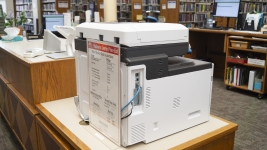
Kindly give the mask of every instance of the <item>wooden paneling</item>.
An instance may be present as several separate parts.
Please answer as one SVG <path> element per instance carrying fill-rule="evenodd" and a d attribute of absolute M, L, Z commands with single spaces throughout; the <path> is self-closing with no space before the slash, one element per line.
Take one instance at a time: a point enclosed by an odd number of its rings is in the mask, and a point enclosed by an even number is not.
<path fill-rule="evenodd" d="M 21 61 L 15 56 L 6 52 L 5 50 L 1 49 L 0 50 L 0 55 L 4 56 L 3 57 L 3 59 L 0 59 L 0 64 L 1 64 L 0 68 L 2 76 L 7 80 L 9 84 L 10 84 L 18 90 L 27 100 L 32 101 L 33 101 L 32 91 L 31 82 L 30 68 L 28 66 L 30 65 L 27 65 Z"/>
<path fill-rule="evenodd" d="M 42 116 L 38 115 L 36 116 L 36 120 L 37 136 L 39 145 L 38 145 L 39 150 L 45 150 L 66 149 L 75 149 L 56 131 Z"/>
<path fill-rule="evenodd" d="M 160 16 L 164 16 L 166 20 L 167 23 L 178 23 L 179 19 L 179 0 L 160 0 Z M 176 9 L 168 9 L 168 1 L 176 1 Z M 162 10 L 162 4 L 166 4 L 166 10 Z"/>
<path fill-rule="evenodd" d="M 70 9 L 70 0 L 60 0 L 56 0 L 56 9 L 58 13 L 63 14 L 61 13 L 66 13 L 68 9 L 69 11 Z M 59 8 L 58 3 L 59 2 L 66 2 L 67 1 L 68 3 L 68 8 Z"/>
<path fill-rule="evenodd" d="M 97 7 L 99 14 L 100 20 L 100 22 L 102 17 L 104 20 L 104 9 L 100 9 L 100 3 L 104 3 L 104 0 L 97 0 Z"/>
<path fill-rule="evenodd" d="M 27 101 L 21 94 L 20 95 L 12 85 L 8 85 L 8 97 L 10 102 L 11 122 L 10 120 L 11 127 L 16 136 L 24 148 L 28 150 L 36 150 L 38 149 L 37 145 L 36 128 L 35 117 L 38 113 Z"/>
<path fill-rule="evenodd" d="M 166 9 L 162 9 L 162 6 L 163 4 L 166 5 L 166 8 L 167 6 L 167 0 L 160 0 L 160 16 L 164 16 L 166 20 L 167 12 L 167 8 Z M 175 15 L 174 13 L 173 15 Z"/>
<path fill-rule="evenodd" d="M 208 35 L 204 33 L 198 32 L 189 32 L 189 42 L 190 44 L 195 57 L 196 58 L 198 58 L 203 57 L 207 55 L 207 41 Z"/>
<path fill-rule="evenodd" d="M 225 17 L 215 17 L 216 25 L 218 27 L 227 27 L 227 18 Z M 234 28 L 236 23 L 236 19 L 234 18 L 230 18 L 228 23 L 228 27 L 230 28 Z"/>
<path fill-rule="evenodd" d="M 223 78 L 224 72 L 224 67 L 225 58 L 224 47 L 225 41 L 224 43 L 225 35 L 226 34 L 203 33 L 205 32 L 190 32 L 189 35 L 189 41 L 193 51 L 195 58 L 204 58 L 202 57 L 210 58 L 211 60 L 214 64 L 214 76 Z"/>
<path fill-rule="evenodd" d="M 46 102 L 59 99 L 70 97 L 77 95 L 76 88 L 76 80 L 75 63 L 75 59 L 66 59 L 62 60 L 54 61 L 42 63 L 35 63 L 31 65 L 31 76 L 33 92 L 34 101 L 30 102 L 33 106 L 42 102 Z"/>
<path fill-rule="evenodd" d="M 142 15 L 143 11 L 143 7 L 142 0 L 132 0 L 131 7 L 132 5 L 131 10 L 132 8 L 131 12 L 132 10 L 131 16 L 132 20 L 130 21 L 134 22 L 138 22 L 140 20 L 136 20 L 136 16 L 138 15 Z M 134 4 L 137 3 L 141 5 L 141 9 L 134 9 Z"/>
<path fill-rule="evenodd" d="M 10 125 L 11 114 L 10 113 L 10 104 L 7 97 L 7 82 L 1 75 L 0 73 L 0 109 L 1 113 L 9 125 Z"/>
<path fill-rule="evenodd" d="M 58 120 L 46 109 L 40 104 L 37 104 L 36 107 L 37 111 L 41 114 L 41 116 L 45 118 L 58 132 L 59 133 L 76 149 L 87 150 L 88 148 L 88 146 L 87 146 L 77 137 L 66 127 Z"/>
<path fill-rule="evenodd" d="M 35 63 L 26 63 L 22 61 L 15 56 L 7 52 L 3 49 L 0 49 L 0 56 L 4 59 L 0 59 L 0 72 L 5 79 L 26 99 L 34 108 L 36 103 L 37 104 L 42 102 L 55 100 L 70 97 L 77 95 L 76 88 L 75 58 L 54 61 Z"/>

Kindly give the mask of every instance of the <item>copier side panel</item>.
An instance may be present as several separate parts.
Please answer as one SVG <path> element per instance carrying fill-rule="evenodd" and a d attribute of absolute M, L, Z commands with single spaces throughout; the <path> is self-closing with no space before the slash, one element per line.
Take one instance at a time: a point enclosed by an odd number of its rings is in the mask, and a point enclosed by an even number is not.
<path fill-rule="evenodd" d="M 145 79 L 145 65 L 134 66 L 128 67 L 128 76 L 127 95 L 129 100 L 134 96 L 135 76 L 136 70 L 140 70 L 141 78 L 140 84 L 142 87 L 141 94 L 142 99 L 140 105 L 133 107 L 132 115 L 130 116 L 123 122 L 124 128 L 127 128 L 127 132 L 123 132 L 122 139 L 128 139 L 124 146 L 128 146 L 142 141 L 148 143 L 199 124 L 209 120 L 210 110 L 210 104 L 212 80 L 212 68 L 171 76 L 150 80 Z M 130 105 L 128 109 L 132 107 Z"/>

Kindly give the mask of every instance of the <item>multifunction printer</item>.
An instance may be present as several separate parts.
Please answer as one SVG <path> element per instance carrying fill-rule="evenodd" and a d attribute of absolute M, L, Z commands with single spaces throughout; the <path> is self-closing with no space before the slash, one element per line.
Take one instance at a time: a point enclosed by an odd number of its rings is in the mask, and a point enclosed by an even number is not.
<path fill-rule="evenodd" d="M 90 64 L 88 52 L 88 40 L 92 40 L 115 44 L 119 45 L 120 53 L 120 104 L 121 108 L 120 135 L 120 144 L 125 147 L 141 142 L 148 143 L 165 137 L 205 122 L 209 121 L 212 88 L 213 76 L 213 63 L 181 57 L 187 53 L 188 49 L 189 29 L 180 24 L 158 23 L 84 23 L 76 26 L 76 34 L 79 38 L 75 39 L 75 51 L 76 66 L 78 95 L 74 100 L 83 119 L 91 121 L 90 114 L 94 110 L 90 104 L 89 95 L 93 93 L 89 91 L 90 80 L 88 79 L 90 70 L 88 69 Z M 93 91 L 98 94 L 99 101 L 102 101 L 101 93 L 106 91 Z M 106 135 L 105 131 L 97 128 L 104 135 Z M 108 136 L 111 140 L 114 138 Z"/>

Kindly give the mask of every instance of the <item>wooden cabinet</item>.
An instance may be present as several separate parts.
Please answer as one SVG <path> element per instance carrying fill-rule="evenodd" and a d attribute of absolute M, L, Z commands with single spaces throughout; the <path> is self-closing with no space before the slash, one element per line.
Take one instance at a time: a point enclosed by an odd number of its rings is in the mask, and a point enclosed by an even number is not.
<path fill-rule="evenodd" d="M 248 37 L 234 36 L 229 36 L 228 39 L 225 64 L 225 72 L 224 79 L 227 90 L 231 87 L 247 90 L 257 93 L 260 100 L 266 92 L 267 94 L 266 79 L 266 66 L 267 54 L 266 56 L 267 50 L 262 47 L 256 48 L 252 45 L 262 45 L 267 44 L 267 39 L 263 38 Z M 255 72 L 255 76 L 251 76 L 251 71 Z M 254 47 L 253 49 L 250 47 Z"/>

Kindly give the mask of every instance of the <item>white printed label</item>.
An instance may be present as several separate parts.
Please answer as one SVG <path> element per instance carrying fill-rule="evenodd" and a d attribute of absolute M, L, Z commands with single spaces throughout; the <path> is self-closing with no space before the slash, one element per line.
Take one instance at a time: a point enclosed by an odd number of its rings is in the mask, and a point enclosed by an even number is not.
<path fill-rule="evenodd" d="M 120 114 L 121 110 L 120 103 L 120 48 L 118 44 L 98 41 L 89 39 L 87 40 L 89 67 L 89 88 L 90 110 L 90 124 L 99 131 L 119 146 L 120 146 L 120 120 L 121 122 Z"/>
<path fill-rule="evenodd" d="M 168 1 L 168 9 L 175 9 L 176 7 L 176 1 Z"/>

